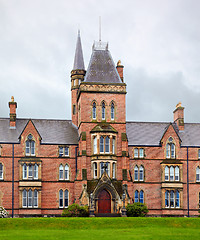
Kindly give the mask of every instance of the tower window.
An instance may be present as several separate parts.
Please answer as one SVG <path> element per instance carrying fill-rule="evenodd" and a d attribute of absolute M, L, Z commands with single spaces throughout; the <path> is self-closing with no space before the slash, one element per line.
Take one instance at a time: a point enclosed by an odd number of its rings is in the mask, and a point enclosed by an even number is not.
<path fill-rule="evenodd" d="M 114 103 L 112 101 L 111 108 L 111 120 L 114 120 Z"/>
<path fill-rule="evenodd" d="M 103 101 L 102 106 L 102 120 L 105 120 L 105 103 Z"/>
<path fill-rule="evenodd" d="M 96 103 L 94 101 L 93 106 L 93 115 L 92 113 L 93 119 L 96 119 Z"/>

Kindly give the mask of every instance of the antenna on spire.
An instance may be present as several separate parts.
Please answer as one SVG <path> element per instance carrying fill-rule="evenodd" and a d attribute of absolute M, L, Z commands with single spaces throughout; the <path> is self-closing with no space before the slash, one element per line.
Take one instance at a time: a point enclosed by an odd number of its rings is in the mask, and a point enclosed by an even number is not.
<path fill-rule="evenodd" d="M 99 42 L 101 42 L 101 16 L 99 16 Z"/>

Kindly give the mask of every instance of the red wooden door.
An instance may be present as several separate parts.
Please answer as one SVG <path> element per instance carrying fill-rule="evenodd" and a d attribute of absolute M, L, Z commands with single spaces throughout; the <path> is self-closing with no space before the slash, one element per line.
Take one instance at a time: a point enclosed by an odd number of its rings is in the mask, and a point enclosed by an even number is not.
<path fill-rule="evenodd" d="M 104 189 L 105 190 L 103 190 L 99 193 L 98 200 L 98 213 L 111 213 L 111 198 L 109 193 Z"/>

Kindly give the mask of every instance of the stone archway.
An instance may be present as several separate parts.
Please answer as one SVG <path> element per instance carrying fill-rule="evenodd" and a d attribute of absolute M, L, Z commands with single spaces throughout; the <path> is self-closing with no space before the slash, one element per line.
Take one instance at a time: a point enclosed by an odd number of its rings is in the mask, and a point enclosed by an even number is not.
<path fill-rule="evenodd" d="M 98 198 L 98 213 L 111 213 L 111 197 L 109 193 L 106 189 L 104 189 L 99 193 Z"/>

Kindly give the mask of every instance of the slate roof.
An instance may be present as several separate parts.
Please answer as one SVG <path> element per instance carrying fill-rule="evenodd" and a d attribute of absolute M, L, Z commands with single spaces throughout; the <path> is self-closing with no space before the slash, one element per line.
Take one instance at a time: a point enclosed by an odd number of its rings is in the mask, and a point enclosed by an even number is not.
<path fill-rule="evenodd" d="M 167 129 L 170 123 L 164 122 L 127 122 L 126 124 L 126 128 L 128 140 L 128 145 L 143 146 L 159 146 L 160 142 L 161 139 L 164 133 Z M 187 146 L 200 147 L 200 123 L 185 123 L 184 127 L 184 131 L 178 131 L 177 125 L 173 122 L 172 124 L 175 130 L 180 138 L 181 142 L 181 146 Z"/>
<path fill-rule="evenodd" d="M 101 43 L 99 42 L 94 45 L 92 55 L 89 64 L 87 72 L 85 77 L 84 82 L 88 82 L 105 83 L 120 83 L 122 82 L 117 71 L 114 63 L 110 53 L 107 46 L 103 42 L 102 45 L 104 44 L 105 46 L 106 47 L 101 47 Z"/>
<path fill-rule="evenodd" d="M 80 35 L 80 31 L 79 30 L 78 35 L 76 47 L 74 62 L 73 70 L 85 70 L 83 55 L 81 41 Z"/>
<path fill-rule="evenodd" d="M 56 120 L 36 119 L 31 119 L 33 123 L 41 137 L 42 138 L 41 143 L 46 144 L 78 144 L 78 132 L 77 128 L 73 125 L 71 120 Z M 0 143 L 17 143 L 19 142 L 19 138 L 22 132 L 27 124 L 29 120 L 30 119 L 17 119 L 16 122 L 16 129 L 10 129 L 9 124 L 9 118 L 3 118 L 5 119 L 0 119 Z"/>

